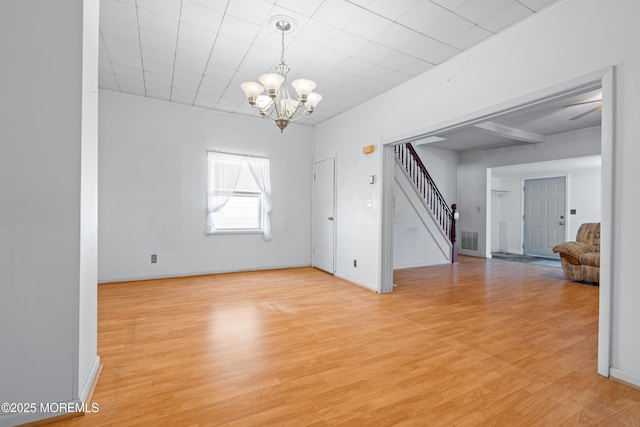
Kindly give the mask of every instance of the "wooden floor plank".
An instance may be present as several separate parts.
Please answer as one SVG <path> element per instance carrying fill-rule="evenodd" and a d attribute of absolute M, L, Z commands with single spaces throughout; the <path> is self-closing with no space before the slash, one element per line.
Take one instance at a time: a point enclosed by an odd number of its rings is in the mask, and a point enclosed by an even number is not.
<path fill-rule="evenodd" d="M 507 261 L 460 257 L 460 264 L 395 271 L 395 293 L 383 296 L 310 268 L 227 274 L 99 285 L 99 352 L 104 366 L 93 396 L 100 411 L 50 425 L 55 426 L 247 426 L 290 425 L 294 426 L 381 425 L 640 425 L 640 390 L 597 375 L 598 287 L 563 281 L 560 269 Z"/>

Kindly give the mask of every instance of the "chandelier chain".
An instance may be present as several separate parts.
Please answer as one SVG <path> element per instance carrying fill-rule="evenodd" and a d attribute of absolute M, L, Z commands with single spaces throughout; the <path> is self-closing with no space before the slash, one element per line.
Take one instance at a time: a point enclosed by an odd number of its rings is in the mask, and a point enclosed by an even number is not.
<path fill-rule="evenodd" d="M 283 65 L 286 64 L 285 59 L 285 30 L 284 25 L 281 32 L 281 62 Z"/>

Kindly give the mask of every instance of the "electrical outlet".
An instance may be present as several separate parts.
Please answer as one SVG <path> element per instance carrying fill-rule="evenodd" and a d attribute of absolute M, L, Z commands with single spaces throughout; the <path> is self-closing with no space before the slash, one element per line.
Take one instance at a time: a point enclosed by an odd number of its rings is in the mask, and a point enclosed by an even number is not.
<path fill-rule="evenodd" d="M 356 261 L 354 258 L 353 263 L 354 268 L 357 268 L 357 259 Z"/>
<path fill-rule="evenodd" d="M 151 263 L 157 263 L 157 254 L 152 254 L 151 257 Z"/>

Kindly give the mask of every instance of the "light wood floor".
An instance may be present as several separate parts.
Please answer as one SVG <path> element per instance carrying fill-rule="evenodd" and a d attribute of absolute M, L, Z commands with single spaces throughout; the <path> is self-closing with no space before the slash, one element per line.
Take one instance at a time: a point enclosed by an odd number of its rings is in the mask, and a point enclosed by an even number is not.
<path fill-rule="evenodd" d="M 598 287 L 562 281 L 560 269 L 507 261 L 461 257 L 460 264 L 397 271 L 395 293 L 382 296 L 310 268 L 219 275 L 99 285 L 99 353 L 105 365 L 91 401 L 99 404 L 99 411 L 51 426 L 224 426 L 452 425 L 640 425 L 640 390 L 596 375 Z"/>

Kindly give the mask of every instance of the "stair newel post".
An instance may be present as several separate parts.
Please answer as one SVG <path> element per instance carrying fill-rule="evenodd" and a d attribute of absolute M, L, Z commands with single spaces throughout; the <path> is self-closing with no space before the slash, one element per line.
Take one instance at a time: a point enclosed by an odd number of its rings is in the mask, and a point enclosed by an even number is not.
<path fill-rule="evenodd" d="M 456 234 L 456 223 L 459 216 L 457 209 L 457 204 L 451 204 L 451 211 L 452 213 L 451 218 L 450 237 L 452 244 L 452 263 L 458 263 L 458 250 Z"/>

